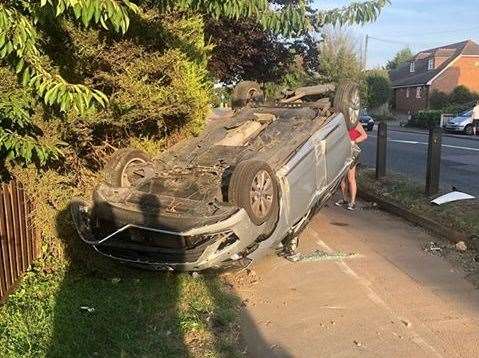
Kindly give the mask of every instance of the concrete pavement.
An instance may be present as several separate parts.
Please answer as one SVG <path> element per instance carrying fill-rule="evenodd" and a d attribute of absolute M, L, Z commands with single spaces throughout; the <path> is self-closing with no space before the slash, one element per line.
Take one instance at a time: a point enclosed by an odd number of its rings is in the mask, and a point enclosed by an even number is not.
<path fill-rule="evenodd" d="M 300 248 L 303 253 L 318 250 L 358 253 L 358 257 L 336 262 L 331 261 L 291 263 L 284 259 L 272 256 L 257 262 L 246 281 L 238 279 L 235 290 L 245 302 L 242 325 L 249 356 L 257 357 L 479 357 L 479 292 L 464 277 L 465 273 L 453 267 L 441 257 L 434 256 L 422 250 L 422 244 L 434 240 L 423 231 L 387 214 L 377 211 L 360 210 L 354 213 L 335 207 L 324 209 L 315 217 L 302 234 Z"/>

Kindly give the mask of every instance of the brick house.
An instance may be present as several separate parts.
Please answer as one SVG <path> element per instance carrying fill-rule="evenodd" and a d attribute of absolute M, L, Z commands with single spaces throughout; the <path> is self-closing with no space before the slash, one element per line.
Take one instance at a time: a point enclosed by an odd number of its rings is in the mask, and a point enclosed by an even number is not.
<path fill-rule="evenodd" d="M 471 40 L 461 42 L 420 52 L 410 61 L 402 65 L 397 69 L 390 72 L 393 90 L 393 105 L 396 111 L 404 113 L 414 113 L 429 108 L 429 101 L 430 95 L 435 89 L 450 94 L 458 85 L 464 85 L 472 91 L 479 91 L 479 45 Z"/>

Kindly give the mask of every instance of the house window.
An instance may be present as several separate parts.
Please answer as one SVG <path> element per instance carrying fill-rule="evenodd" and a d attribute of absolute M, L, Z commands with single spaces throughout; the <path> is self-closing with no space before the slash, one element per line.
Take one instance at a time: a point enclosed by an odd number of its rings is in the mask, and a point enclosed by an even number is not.
<path fill-rule="evenodd" d="M 421 87 L 417 87 L 416 90 L 416 98 L 420 99 L 421 97 L 421 92 L 422 88 Z"/>
<path fill-rule="evenodd" d="M 409 98 L 410 96 L 410 89 L 408 88 L 406 88 L 406 98 Z"/>
<path fill-rule="evenodd" d="M 434 67 L 434 61 L 432 58 L 428 60 L 428 71 L 433 69 Z"/>
<path fill-rule="evenodd" d="M 410 70 L 411 74 L 413 72 L 415 72 L 415 63 L 413 60 L 410 64 Z"/>

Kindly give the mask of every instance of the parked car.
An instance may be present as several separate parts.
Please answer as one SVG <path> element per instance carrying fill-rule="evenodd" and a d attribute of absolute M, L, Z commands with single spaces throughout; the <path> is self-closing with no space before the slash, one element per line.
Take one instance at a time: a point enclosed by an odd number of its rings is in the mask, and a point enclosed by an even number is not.
<path fill-rule="evenodd" d="M 469 111 L 464 112 L 458 116 L 448 120 L 444 125 L 444 129 L 448 132 L 460 132 L 469 135 L 473 134 L 472 114 L 472 110 L 467 110 Z"/>
<path fill-rule="evenodd" d="M 366 131 L 372 131 L 374 127 L 375 123 L 374 119 L 371 116 L 367 115 L 361 115 L 359 118 L 359 120 L 363 127 Z"/>
<path fill-rule="evenodd" d="M 335 92 L 334 107 L 328 98 L 323 98 L 307 103 L 301 102 L 300 92 L 310 97 L 331 90 L 331 86 L 308 91 L 294 91 L 277 103 L 269 105 L 259 104 L 263 98 L 261 89 L 252 82 L 241 83 L 234 93 L 235 112 L 211 119 L 200 136 L 181 142 L 152 159 L 142 151 L 130 148 L 118 150 L 105 168 L 106 180 L 96 187 L 91 204 L 79 199 L 72 199 L 71 210 L 74 223 L 81 238 L 98 252 L 111 258 L 145 268 L 160 270 L 183 270 L 194 271 L 247 263 L 269 248 L 298 233 L 313 214 L 322 207 L 337 189 L 359 150 L 356 146 L 352 146 L 347 134 L 347 127 L 358 123 L 359 111 L 359 87 L 350 83 L 339 86 Z"/>

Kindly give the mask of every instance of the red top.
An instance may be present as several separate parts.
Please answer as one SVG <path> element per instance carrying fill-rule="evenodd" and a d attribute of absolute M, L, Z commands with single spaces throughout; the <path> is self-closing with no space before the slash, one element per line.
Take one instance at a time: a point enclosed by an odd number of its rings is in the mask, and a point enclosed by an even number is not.
<path fill-rule="evenodd" d="M 355 128 L 350 128 L 348 132 L 351 140 L 354 141 L 361 136 L 361 133 Z"/>

